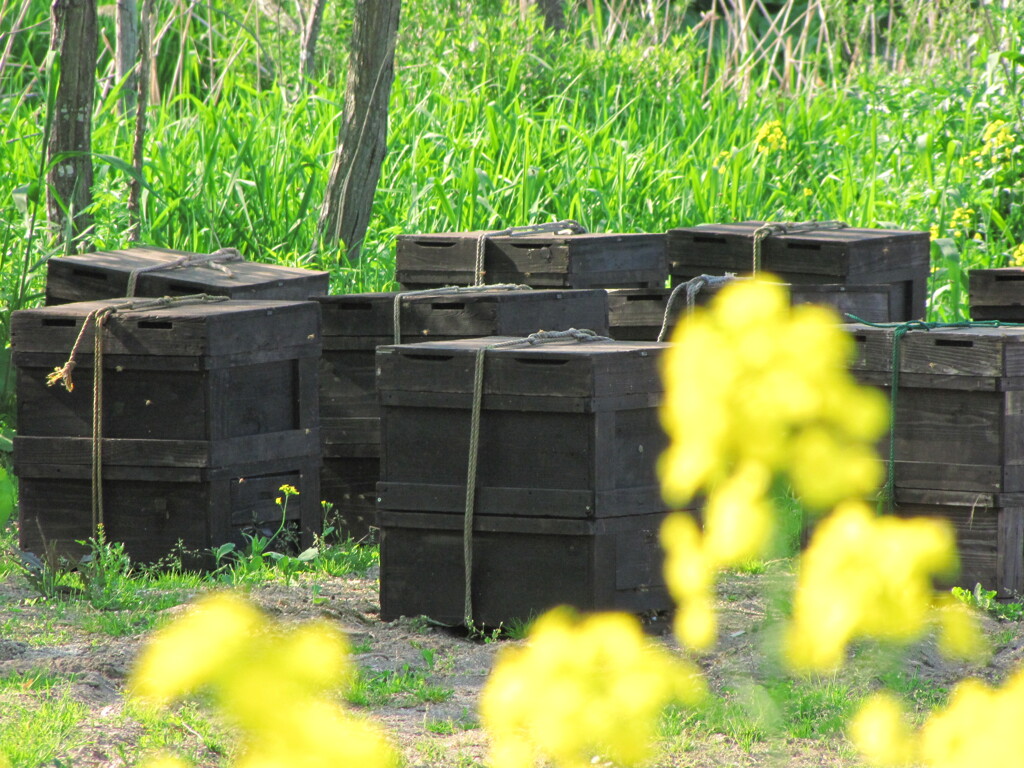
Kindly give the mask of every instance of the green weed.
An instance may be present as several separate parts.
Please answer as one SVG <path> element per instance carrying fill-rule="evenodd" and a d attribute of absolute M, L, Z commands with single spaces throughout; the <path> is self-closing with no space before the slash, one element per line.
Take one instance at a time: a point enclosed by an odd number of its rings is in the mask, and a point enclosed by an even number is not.
<path fill-rule="evenodd" d="M 956 599 L 965 604 L 991 614 L 995 617 L 1012 621 L 1019 621 L 1024 618 L 1024 605 L 1018 602 L 1002 602 L 996 599 L 998 592 L 994 590 L 986 590 L 980 583 L 975 585 L 974 590 L 969 590 L 959 587 L 952 587 L 951 592 Z"/>

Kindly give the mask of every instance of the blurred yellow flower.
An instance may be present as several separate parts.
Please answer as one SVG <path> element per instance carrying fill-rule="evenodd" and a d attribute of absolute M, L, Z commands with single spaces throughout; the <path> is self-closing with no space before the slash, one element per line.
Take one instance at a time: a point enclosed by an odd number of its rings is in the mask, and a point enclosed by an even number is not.
<path fill-rule="evenodd" d="M 567 608 L 552 610 L 537 620 L 524 646 L 502 649 L 481 697 L 479 715 L 492 740 L 488 764 L 496 768 L 527 768 L 547 759 L 561 768 L 588 768 L 597 755 L 621 766 L 633 766 L 647 761 L 653 754 L 660 715 L 665 706 L 675 701 L 695 702 L 704 694 L 704 685 L 695 668 L 649 642 L 635 618 L 613 612 L 580 618 Z"/>
<path fill-rule="evenodd" d="M 786 652 L 789 663 L 797 670 L 829 671 L 841 666 L 848 643 L 856 637 L 871 637 L 900 642 L 916 640 L 929 628 L 933 613 L 933 576 L 953 574 L 957 567 L 954 532 L 948 521 L 928 518 L 903 519 L 890 516 L 877 516 L 861 501 L 845 502 L 819 525 L 801 560 L 792 618 L 786 634 Z"/>
<path fill-rule="evenodd" d="M 688 514 L 674 513 L 665 520 L 660 531 L 661 544 L 665 551 L 664 570 L 669 591 L 678 605 L 674 620 L 674 629 L 677 636 L 685 645 L 698 650 L 709 649 L 715 642 L 717 624 L 713 606 L 714 575 L 719 565 L 709 554 L 696 521 Z"/>
<path fill-rule="evenodd" d="M 739 281 L 723 289 L 708 309 L 699 309 L 678 326 L 662 364 L 667 396 L 660 416 L 671 443 L 658 462 L 663 492 L 668 503 L 682 507 L 701 489 L 712 495 L 726 479 L 742 468 L 745 477 L 769 477 L 758 484 L 766 490 L 772 477 L 788 474 L 797 494 L 811 507 L 822 510 L 843 499 L 869 494 L 881 480 L 881 463 L 869 461 L 870 450 L 887 425 L 888 411 L 883 394 L 858 385 L 845 367 L 852 350 L 852 341 L 837 325 L 838 317 L 826 309 L 809 305 L 791 308 L 784 287 L 762 280 Z"/>
<path fill-rule="evenodd" d="M 1014 266 L 1024 266 L 1024 243 L 1019 243 L 1013 250 L 1011 256 L 1011 264 Z"/>
<path fill-rule="evenodd" d="M 974 161 L 975 167 L 982 168 L 989 166 L 1001 166 L 1009 162 L 1018 146 L 1016 137 L 1004 120 L 998 119 L 986 124 L 982 134 L 982 146 L 971 151 L 970 156 Z"/>
<path fill-rule="evenodd" d="M 954 209 L 951 215 L 949 225 L 955 237 L 964 237 L 971 227 L 975 213 L 975 210 L 971 208 L 959 207 Z"/>
<path fill-rule="evenodd" d="M 767 154 L 774 151 L 785 151 L 788 147 L 788 139 L 782 129 L 782 124 L 780 120 L 773 120 L 765 123 L 759 127 L 756 133 L 754 141 L 757 152 L 761 154 Z"/>
<path fill-rule="evenodd" d="M 717 156 L 715 160 L 712 164 L 712 169 L 723 174 L 727 171 L 727 165 L 733 154 L 733 150 L 722 150 Z"/>
<path fill-rule="evenodd" d="M 930 239 L 933 240 L 939 239 L 940 235 L 939 229 L 937 225 L 931 225 L 929 229 Z"/>
<path fill-rule="evenodd" d="M 343 764 L 389 768 L 397 764 L 397 757 L 378 729 L 345 712 L 333 700 L 334 693 L 348 681 L 351 673 L 346 640 L 336 628 L 322 621 L 292 628 L 277 627 L 247 602 L 226 592 L 203 598 L 182 617 L 158 632 L 139 658 L 128 685 L 134 696 L 164 704 L 203 691 L 241 731 L 240 757 L 235 765 L 250 768 L 289 765 L 325 766 Z M 169 768 L 175 763 L 158 763 Z"/>
<path fill-rule="evenodd" d="M 915 754 L 915 737 L 905 719 L 903 706 L 890 694 L 876 694 L 865 702 L 850 722 L 848 731 L 850 739 L 870 765 L 891 767 L 906 766 L 913 763 Z"/>
<path fill-rule="evenodd" d="M 158 754 L 145 759 L 139 766 L 139 768 L 188 768 L 191 764 L 175 756 L 164 754 Z M 2 756 L 0 756 L 0 766 L 4 766 Z"/>

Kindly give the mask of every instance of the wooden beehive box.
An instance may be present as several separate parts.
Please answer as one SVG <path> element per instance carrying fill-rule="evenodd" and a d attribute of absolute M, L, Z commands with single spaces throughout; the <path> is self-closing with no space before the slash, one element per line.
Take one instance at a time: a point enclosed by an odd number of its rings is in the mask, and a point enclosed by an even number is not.
<path fill-rule="evenodd" d="M 490 628 L 530 619 L 557 605 L 570 605 L 580 610 L 618 610 L 641 613 L 669 610 L 672 604 L 662 577 L 662 554 L 657 535 L 665 514 L 657 513 L 622 517 L 582 519 L 493 516 L 476 517 L 474 522 L 472 596 L 474 621 Z M 381 511 L 381 619 L 424 615 L 448 625 L 464 623 L 463 519 L 462 515 Z"/>
<path fill-rule="evenodd" d="M 909 331 L 900 342 L 900 373 L 895 420 L 895 485 L 899 489 L 993 493 L 1024 492 L 1024 328 L 964 327 Z M 857 379 L 890 391 L 894 330 L 860 325 L 845 326 L 856 342 L 857 354 L 851 366 Z"/>
<path fill-rule="evenodd" d="M 285 542 L 276 541 L 275 548 L 287 543 L 296 549 L 311 546 L 320 525 L 319 462 L 310 456 L 279 456 L 270 461 L 252 461 L 219 467 L 153 466 L 121 455 L 103 465 L 104 530 L 108 540 L 122 542 L 134 562 L 155 562 L 177 550 L 180 540 L 186 567 L 209 567 L 215 565 L 210 549 L 231 541 L 241 548 L 245 544 L 243 533 L 273 536 L 282 524 L 283 508 L 277 504 L 282 484 L 292 485 L 301 492 L 288 500 Z M 16 449 L 15 469 L 19 478 L 20 548 L 41 555 L 52 542 L 60 555 L 75 560 L 88 552 L 80 543 L 91 537 L 91 466 L 87 463 L 67 463 L 64 456 L 52 457 L 33 452 L 27 455 Z"/>
<path fill-rule="evenodd" d="M 366 526 L 373 523 L 366 504 L 372 501 L 379 476 L 380 414 L 376 390 L 375 354 L 377 346 L 394 343 L 394 305 L 396 292 L 318 297 L 323 319 L 323 353 L 320 365 L 320 423 L 324 448 L 323 493 L 353 536 L 362 537 Z M 399 320 L 403 343 L 432 339 L 450 339 L 501 334 L 525 335 L 542 329 L 587 328 L 603 335 L 607 325 L 607 301 L 604 290 L 470 290 L 449 294 L 408 296 L 402 299 Z"/>
<path fill-rule="evenodd" d="M 618 340 L 656 341 L 661 329 L 672 289 L 662 288 L 645 289 L 608 289 L 608 315 L 609 335 Z M 800 284 L 786 286 L 793 305 L 816 304 L 831 307 L 847 322 L 845 315 L 852 315 L 868 322 L 890 322 L 889 312 L 891 293 L 894 288 L 888 285 L 866 285 Z M 687 308 L 685 291 L 680 291 L 674 300 L 665 340 L 667 341 L 679 318 L 685 315 Z M 706 286 L 695 297 L 695 305 L 705 305 L 720 289 Z"/>
<path fill-rule="evenodd" d="M 969 274 L 969 295 L 970 315 L 973 320 L 984 321 L 1024 322 L 1024 268 L 1018 267 L 987 269 L 970 269 Z"/>
<path fill-rule="evenodd" d="M 491 350 L 485 353 L 476 489 L 478 515 L 590 518 L 640 514 L 664 510 L 654 463 L 667 442 L 657 416 L 663 390 L 657 363 L 666 345 L 646 342 L 563 342 Z M 508 337 L 485 338 L 385 347 L 377 352 L 378 386 L 382 409 L 381 477 L 377 495 L 382 509 L 452 513 L 464 510 L 475 351 Z"/>
<path fill-rule="evenodd" d="M 320 521 L 319 473 L 321 449 L 318 427 L 317 370 L 320 349 L 318 305 L 310 302 L 223 301 L 115 313 L 107 319 L 104 334 L 101 447 L 105 520 L 110 538 L 124 540 L 133 559 L 152 560 L 167 554 L 176 537 L 200 549 L 237 539 L 243 527 L 280 513 L 275 504 L 279 484 L 294 484 L 304 494 L 290 503 L 303 543 L 310 543 Z M 12 357 L 16 370 L 19 430 L 14 442 L 14 462 L 20 480 L 23 547 L 39 548 L 43 535 L 70 552 L 89 534 L 93 424 L 93 325 L 83 334 L 73 373 L 74 391 L 45 385 L 47 374 L 64 364 L 88 314 L 117 300 L 67 304 L 17 312 L 12 315 Z"/>
<path fill-rule="evenodd" d="M 516 283 L 545 288 L 653 287 L 664 286 L 667 277 L 664 234 L 534 234 L 530 235 L 500 235 L 487 238 L 484 253 L 484 283 Z M 406 289 L 430 288 L 448 285 L 471 285 L 476 282 L 475 269 L 477 244 L 482 232 L 404 235 L 397 237 L 396 260 L 396 279 Z"/>
<path fill-rule="evenodd" d="M 280 440 L 296 440 L 303 444 L 318 439 L 317 369 L 320 355 L 319 311 L 313 302 L 250 302 L 222 301 L 115 313 L 107 319 L 104 334 L 103 437 L 124 446 L 119 451 L 168 452 L 170 443 L 199 445 L 194 450 L 216 450 L 225 456 L 234 449 L 241 459 L 258 452 L 273 453 Z M 119 302 L 108 300 L 53 306 L 14 312 L 11 320 L 12 360 L 17 372 L 18 434 L 25 439 L 88 439 L 92 433 L 94 324 L 90 324 L 81 341 L 73 374 L 74 390 L 47 386 L 46 377 L 65 362 L 90 312 Z"/>
<path fill-rule="evenodd" d="M 1002 597 L 1017 597 L 1024 592 L 1024 495 L 931 490 L 897 489 L 895 513 L 902 516 L 925 516 L 945 518 L 954 526 L 961 566 L 960 572 L 951 583 L 969 590 L 979 583 L 986 589 L 997 590 Z"/>
<path fill-rule="evenodd" d="M 380 472 L 380 461 L 378 457 L 358 457 L 325 455 L 320 474 L 320 498 L 332 505 L 326 520 L 327 524 L 332 525 L 344 536 L 366 541 L 375 539 L 378 526 L 376 507 L 376 488 Z M 324 450 L 333 448 L 328 444 Z"/>
<path fill-rule="evenodd" d="M 890 284 L 895 287 L 890 297 L 888 315 L 890 319 L 898 321 L 924 318 L 930 262 L 929 234 L 925 232 L 852 228 L 773 235 L 763 240 L 761 250 L 761 269 L 789 283 L 840 284 Z M 735 224 L 712 224 L 670 230 L 667 235 L 667 254 L 673 285 L 703 274 L 718 275 L 728 273 L 749 274 L 752 270 L 753 234 L 763 222 L 744 222 Z"/>
<path fill-rule="evenodd" d="M 134 295 L 145 297 L 177 296 L 204 293 L 243 300 L 305 300 L 311 296 L 326 295 L 329 285 L 329 273 L 325 272 L 247 261 L 231 261 L 225 263 L 226 272 L 210 266 L 199 265 L 183 266 L 138 274 Z M 122 297 L 126 295 L 130 275 L 134 270 L 167 265 L 184 256 L 195 255 L 188 252 L 152 247 L 140 247 L 123 250 L 105 251 L 49 259 L 47 264 L 46 305 Z"/>

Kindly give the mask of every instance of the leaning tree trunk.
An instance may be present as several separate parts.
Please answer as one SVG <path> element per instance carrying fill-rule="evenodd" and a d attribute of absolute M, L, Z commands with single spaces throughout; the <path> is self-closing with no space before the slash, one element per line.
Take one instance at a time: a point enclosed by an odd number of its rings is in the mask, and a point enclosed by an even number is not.
<path fill-rule="evenodd" d="M 314 0 L 313 6 L 310 10 L 309 16 L 303 28 L 300 50 L 299 82 L 301 87 L 305 88 L 309 79 L 313 77 L 315 70 L 316 49 L 326 4 L 326 0 Z"/>
<path fill-rule="evenodd" d="M 97 12 L 95 0 L 54 0 L 52 7 L 52 48 L 57 51 L 55 72 L 59 72 L 47 151 L 47 217 L 59 240 L 67 238 L 65 247 L 69 251 L 91 226 L 91 217 L 86 211 L 90 204 L 93 175 L 91 152 L 91 117 L 93 108 L 98 41 L 97 30 Z"/>
<path fill-rule="evenodd" d="M 138 76 L 136 66 L 139 49 L 138 26 L 138 10 L 136 0 L 116 0 L 115 32 L 116 36 L 116 76 L 119 82 L 123 82 L 121 98 L 124 115 L 128 117 L 133 116 L 136 100 L 136 81 Z"/>
<path fill-rule="evenodd" d="M 545 25 L 548 29 L 563 30 L 566 25 L 566 20 L 562 0 L 520 0 L 520 11 L 523 16 L 528 12 L 528 8 L 532 4 L 536 5 L 544 17 Z"/>
<path fill-rule="evenodd" d="M 394 58 L 401 0 L 356 0 L 343 118 L 318 225 L 318 236 L 325 245 L 343 243 L 349 263 L 358 262 L 361 244 L 367 229 L 375 191 L 386 150 L 388 106 L 394 75 Z"/>

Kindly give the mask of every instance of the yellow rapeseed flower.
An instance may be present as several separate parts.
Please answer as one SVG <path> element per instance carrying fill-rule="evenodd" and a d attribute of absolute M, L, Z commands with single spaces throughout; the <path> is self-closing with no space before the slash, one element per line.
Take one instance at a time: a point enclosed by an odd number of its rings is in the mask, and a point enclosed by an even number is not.
<path fill-rule="evenodd" d="M 234 765 L 255 768 L 286 765 L 329 766 L 344 764 L 382 768 L 396 766 L 396 755 L 377 728 L 347 713 L 334 702 L 334 694 L 350 678 L 347 643 L 337 628 L 322 621 L 287 629 L 274 624 L 241 598 L 224 593 L 203 598 L 181 618 L 159 631 L 141 655 L 129 683 L 133 695 L 163 704 L 204 691 L 241 733 L 240 757 Z M 156 764 L 173 768 L 174 762 Z"/>
<path fill-rule="evenodd" d="M 895 768 L 912 764 L 915 756 L 915 736 L 906 721 L 903 708 L 899 701 L 889 694 L 875 694 L 864 703 L 850 722 L 848 731 L 850 739 L 871 765 Z"/>
<path fill-rule="evenodd" d="M 1013 250 L 1011 256 L 1011 264 L 1014 266 L 1024 266 L 1024 243 L 1019 243 Z"/>
<path fill-rule="evenodd" d="M 685 645 L 698 650 L 706 650 L 714 644 L 717 630 L 717 623 L 714 611 L 714 575 L 720 564 L 710 555 L 696 521 L 688 514 L 674 513 L 665 520 L 660 531 L 661 544 L 665 551 L 664 571 L 667 585 L 672 596 L 678 605 L 674 620 L 674 630 L 677 636 Z"/>
<path fill-rule="evenodd" d="M 965 236 L 972 224 L 974 216 L 976 212 L 973 208 L 965 207 L 958 207 L 952 211 L 950 218 L 949 227 L 953 231 L 953 235 L 957 237 Z"/>
<path fill-rule="evenodd" d="M 782 124 L 780 120 L 772 120 L 761 125 L 757 130 L 754 141 L 757 152 L 761 154 L 767 154 L 774 151 L 785 151 L 788 147 L 788 139 L 782 129 Z"/>
<path fill-rule="evenodd" d="M 955 572 L 957 565 L 954 534 L 949 521 L 925 518 L 902 519 L 890 516 L 877 516 L 863 502 L 845 502 L 820 524 L 801 560 L 792 618 L 786 637 L 786 654 L 791 665 L 798 670 L 829 671 L 841 666 L 848 643 L 856 637 L 870 637 L 906 643 L 918 638 L 930 627 L 933 615 L 933 577 Z"/>
<path fill-rule="evenodd" d="M 853 349 L 848 335 L 838 328 L 835 314 L 823 308 L 807 305 L 791 308 L 785 288 L 764 280 L 739 281 L 723 289 L 708 309 L 700 309 L 677 326 L 662 367 L 667 391 L 661 419 L 671 442 L 659 462 L 663 493 L 670 504 L 683 507 L 701 490 L 711 493 L 741 467 L 747 477 L 787 475 L 807 505 L 824 510 L 842 499 L 869 494 L 881 480 L 881 465 L 871 458 L 871 447 L 887 426 L 888 412 L 884 397 L 875 390 L 859 386 L 845 367 Z"/>
<path fill-rule="evenodd" d="M 563 768 L 588 768 L 596 755 L 622 766 L 633 766 L 647 761 L 653 754 L 660 715 L 665 706 L 676 700 L 695 702 L 705 690 L 695 669 L 647 640 L 635 617 L 610 612 L 581 618 L 563 607 L 549 612 L 537 620 L 524 646 L 502 649 L 480 699 L 480 717 L 492 740 L 488 763 L 495 768 L 529 768 L 546 759 Z"/>

